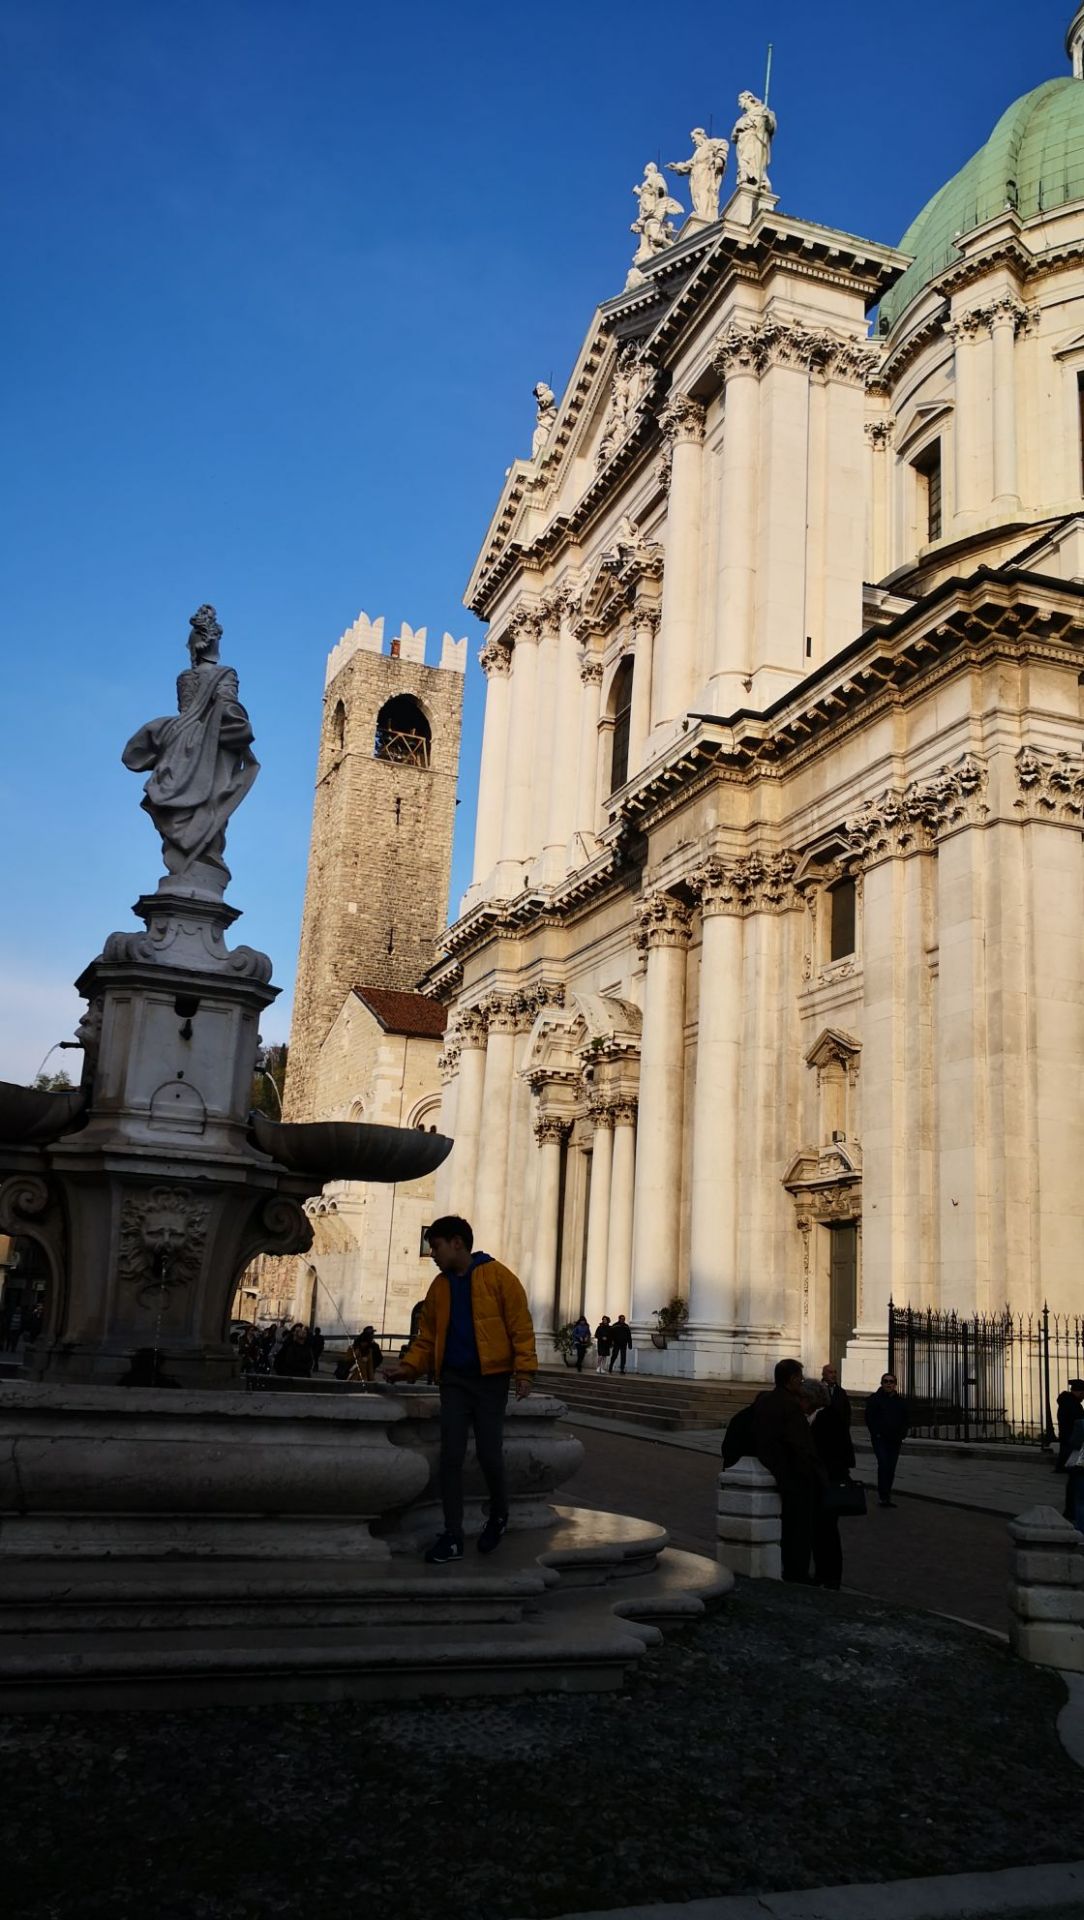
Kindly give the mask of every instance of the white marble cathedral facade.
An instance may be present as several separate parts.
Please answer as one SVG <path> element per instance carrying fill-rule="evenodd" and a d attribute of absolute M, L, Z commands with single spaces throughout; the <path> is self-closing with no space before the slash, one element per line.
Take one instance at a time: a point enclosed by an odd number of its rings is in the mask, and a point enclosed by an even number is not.
<path fill-rule="evenodd" d="M 738 184 L 715 219 L 688 219 L 597 312 L 563 397 L 542 388 L 534 457 L 513 464 L 471 578 L 467 602 L 490 627 L 481 659 L 488 681 L 473 883 L 427 985 L 450 1005 L 442 1125 L 457 1141 L 436 1200 L 472 1217 L 480 1241 L 522 1271 L 540 1328 L 625 1311 L 642 1339 L 674 1294 L 689 1306 L 682 1340 L 638 1357 L 656 1370 L 761 1380 L 782 1353 L 842 1358 L 848 1383 L 871 1386 L 884 1366 L 888 1301 L 959 1310 L 1079 1308 L 1084 1237 L 1084 444 L 1084 7 L 1068 37 L 1074 71 L 1010 107 L 986 146 L 917 219 L 899 250 L 787 215 L 762 179 Z"/>

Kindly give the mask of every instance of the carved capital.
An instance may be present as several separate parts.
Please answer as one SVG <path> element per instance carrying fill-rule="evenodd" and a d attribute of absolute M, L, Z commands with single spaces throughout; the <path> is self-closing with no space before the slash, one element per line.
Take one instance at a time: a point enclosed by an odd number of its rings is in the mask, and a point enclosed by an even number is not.
<path fill-rule="evenodd" d="M 457 1016 L 455 1034 L 461 1052 L 471 1049 L 484 1049 L 487 1041 L 487 1022 L 485 1012 L 480 1006 L 461 1010 Z"/>
<path fill-rule="evenodd" d="M 883 452 L 889 448 L 896 421 L 890 417 L 880 418 L 864 422 L 864 431 L 867 439 L 875 451 Z"/>
<path fill-rule="evenodd" d="M 702 444 L 705 431 L 705 408 L 690 396 L 680 393 L 672 393 L 658 416 L 658 425 L 663 435 L 673 444 L 683 443 Z"/>
<path fill-rule="evenodd" d="M 539 1147 L 549 1144 L 561 1145 L 566 1141 L 571 1130 L 571 1120 L 555 1115 L 542 1115 L 534 1122 L 534 1134 Z"/>
<path fill-rule="evenodd" d="M 458 1075 L 460 1058 L 460 1048 L 454 1039 L 447 1045 L 438 1057 L 437 1066 L 442 1085 L 447 1085 Z"/>
<path fill-rule="evenodd" d="M 487 642 L 478 655 L 480 665 L 487 677 L 492 674 L 508 675 L 511 664 L 511 649 L 503 640 Z"/>
<path fill-rule="evenodd" d="M 588 1108 L 590 1122 L 595 1131 L 612 1131 L 614 1124 L 614 1113 L 612 1104 L 602 1096 L 596 1096 L 589 1101 Z"/>
<path fill-rule="evenodd" d="M 968 753 L 956 762 L 940 769 L 930 779 L 912 782 L 904 789 L 889 788 L 844 822 L 844 836 L 849 847 L 865 863 L 885 854 L 895 855 L 933 846 L 941 835 L 959 823 L 982 818 L 987 810 L 983 798 L 988 776 L 986 764 Z"/>
<path fill-rule="evenodd" d="M 742 327 L 732 322 L 716 340 L 712 361 L 713 370 L 726 380 L 741 374 L 758 376 L 764 363 L 759 327 Z"/>
<path fill-rule="evenodd" d="M 581 680 L 585 685 L 590 684 L 601 685 L 603 674 L 603 664 L 601 659 L 593 655 L 586 655 L 581 660 L 579 670 Z"/>
<path fill-rule="evenodd" d="M 1020 810 L 1037 817 L 1057 818 L 1078 822 L 1084 817 L 1084 754 L 1067 752 L 1041 753 L 1026 745 L 1018 751 L 1015 760 L 1015 775 L 1020 797 L 1014 804 Z"/>
<path fill-rule="evenodd" d="M 671 894 L 660 892 L 648 897 L 640 907 L 636 944 L 642 952 L 657 947 L 687 947 L 690 939 L 690 912 L 687 906 Z"/>
<path fill-rule="evenodd" d="M 637 1113 L 638 1103 L 636 1099 L 631 1097 L 619 1097 L 613 1101 L 611 1108 L 615 1127 L 620 1126 L 635 1126 Z"/>
<path fill-rule="evenodd" d="M 789 849 L 768 853 L 755 852 L 733 863 L 710 860 L 695 878 L 694 882 L 703 915 L 710 917 L 721 913 L 744 914 L 761 911 L 780 912 L 800 904 L 792 882 L 797 863 L 796 857 Z"/>

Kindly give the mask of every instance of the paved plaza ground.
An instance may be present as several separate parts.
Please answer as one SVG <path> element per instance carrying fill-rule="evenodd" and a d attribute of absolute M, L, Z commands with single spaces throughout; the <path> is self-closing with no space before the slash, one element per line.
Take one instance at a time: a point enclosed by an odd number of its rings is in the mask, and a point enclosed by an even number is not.
<path fill-rule="evenodd" d="M 1043 1456 L 948 1457 L 916 1449 L 901 1459 L 894 1509 L 880 1510 L 873 1496 L 866 1519 L 841 1522 L 845 1586 L 887 1601 L 948 1614 L 1007 1634 L 1009 1622 L 1007 1595 L 1009 1560 L 1008 1517 L 1042 1502 L 1061 1506 L 1065 1484 Z M 652 1437 L 585 1424 L 582 1418 L 570 1422 L 587 1450 L 584 1464 L 564 1495 L 582 1505 L 664 1521 L 678 1547 L 713 1555 L 715 1550 L 715 1492 L 720 1463 L 720 1436 L 713 1433 Z M 873 1456 L 860 1450 L 856 1475 L 871 1487 L 876 1483 Z"/>

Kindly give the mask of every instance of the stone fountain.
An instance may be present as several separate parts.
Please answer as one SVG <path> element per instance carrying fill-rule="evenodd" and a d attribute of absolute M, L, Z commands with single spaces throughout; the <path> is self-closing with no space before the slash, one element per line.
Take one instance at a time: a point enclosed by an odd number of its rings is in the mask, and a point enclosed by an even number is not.
<path fill-rule="evenodd" d="M 226 902 L 225 827 L 259 772 L 235 671 L 219 662 L 221 630 L 211 606 L 194 614 L 176 713 L 141 726 L 123 751 L 125 766 L 147 775 L 142 804 L 160 834 L 166 874 L 134 907 L 142 928 L 113 933 L 76 983 L 88 1006 L 77 1033 L 86 1063 L 78 1092 L 46 1094 L 0 1081 L 0 1230 L 39 1242 L 51 1273 L 45 1326 L 25 1359 L 25 1380 L 0 1385 L 0 1704 L 33 1708 L 89 1699 L 120 1705 L 186 1699 L 312 1698 L 556 1685 L 609 1686 L 658 1634 L 655 1619 L 690 1617 L 731 1582 L 724 1569 L 671 1551 L 660 1527 L 553 1506 L 551 1496 L 582 1459 L 580 1442 L 559 1427 L 561 1402 L 538 1392 L 509 1410 L 507 1453 L 513 1520 L 497 1566 L 421 1567 L 415 1549 L 436 1521 L 437 1399 L 432 1391 L 244 1392 L 227 1332 L 240 1271 L 258 1252 L 303 1253 L 312 1239 L 304 1204 L 330 1179 L 397 1181 L 421 1177 L 446 1158 L 453 1142 L 433 1134 L 350 1123 L 275 1124 L 248 1111 L 262 1013 L 276 996 L 268 956 L 225 939 L 239 912 Z M 552 1589 L 566 1587 L 551 1619 Z"/>

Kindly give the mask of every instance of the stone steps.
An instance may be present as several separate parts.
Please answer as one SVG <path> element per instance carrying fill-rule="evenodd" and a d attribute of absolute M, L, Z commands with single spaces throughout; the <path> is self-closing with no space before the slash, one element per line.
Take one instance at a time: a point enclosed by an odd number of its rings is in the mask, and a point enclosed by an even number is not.
<path fill-rule="evenodd" d="M 580 1374 L 573 1369 L 544 1369 L 538 1379 L 548 1392 L 565 1401 L 573 1421 L 578 1411 L 663 1431 L 701 1431 L 724 1426 L 736 1411 L 753 1399 L 756 1389 L 747 1383 L 722 1383 L 698 1384 L 648 1376 Z"/>
<path fill-rule="evenodd" d="M 664 1529 L 639 1520 L 559 1506 L 551 1527 L 510 1530 L 496 1556 L 435 1568 L 396 1553 L 382 1562 L 211 1562 L 26 1563 L 6 1569 L 0 1611 L 0 1710 L 56 1710 L 75 1707 L 119 1708 L 408 1697 L 436 1691 L 461 1695 L 547 1689 L 604 1691 L 619 1687 L 624 1671 L 669 1628 L 699 1617 L 730 1590 L 733 1576 L 710 1560 L 672 1550 Z"/>

